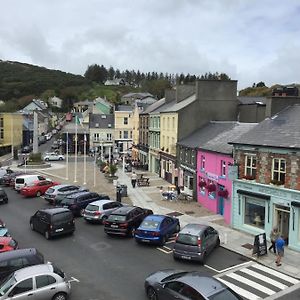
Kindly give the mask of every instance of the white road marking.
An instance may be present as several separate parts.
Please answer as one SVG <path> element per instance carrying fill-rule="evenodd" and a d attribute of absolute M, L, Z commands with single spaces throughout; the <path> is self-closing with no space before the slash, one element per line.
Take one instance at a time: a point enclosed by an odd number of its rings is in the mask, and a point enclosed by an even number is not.
<path fill-rule="evenodd" d="M 74 277 L 71 277 L 71 281 L 70 279 L 69 282 L 81 282 L 79 280 Z"/>
<path fill-rule="evenodd" d="M 173 252 L 173 250 L 165 246 L 161 247 L 157 247 L 156 249 L 164 253 L 169 254 Z"/>
<path fill-rule="evenodd" d="M 220 281 L 226 285 L 237 293 L 243 297 L 248 299 L 251 300 L 257 300 L 261 299 L 260 297 L 239 287 L 223 279 L 219 278 L 216 278 Z"/>
<path fill-rule="evenodd" d="M 206 265 L 204 266 L 218 273 L 223 273 L 228 271 L 234 269 L 238 268 L 242 266 L 249 265 L 253 262 L 249 261 L 248 262 L 242 263 L 238 265 L 235 265 L 231 267 L 221 270 L 218 270 L 208 265 Z"/>
<path fill-rule="evenodd" d="M 263 266 L 259 264 L 255 264 L 251 266 L 258 269 L 259 269 L 270 274 L 280 278 L 288 282 L 295 284 L 299 283 L 300 281 L 296 279 L 279 272 L 276 271 L 267 267 Z"/>

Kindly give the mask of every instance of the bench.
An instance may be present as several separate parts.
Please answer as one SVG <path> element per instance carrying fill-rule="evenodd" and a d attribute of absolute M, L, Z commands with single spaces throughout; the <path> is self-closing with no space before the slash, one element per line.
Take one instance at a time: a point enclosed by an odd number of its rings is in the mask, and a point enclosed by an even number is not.
<path fill-rule="evenodd" d="M 140 186 L 149 186 L 150 184 L 150 182 L 149 178 L 143 177 L 139 178 L 137 180 L 137 185 Z"/>

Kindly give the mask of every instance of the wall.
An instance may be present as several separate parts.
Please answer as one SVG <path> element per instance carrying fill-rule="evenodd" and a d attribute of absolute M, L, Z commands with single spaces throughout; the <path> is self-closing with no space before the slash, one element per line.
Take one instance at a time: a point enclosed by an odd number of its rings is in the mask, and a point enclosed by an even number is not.
<path fill-rule="evenodd" d="M 190 96 L 194 94 L 196 88 L 194 84 L 190 85 L 177 85 L 176 88 L 176 102 L 178 103 Z"/>
<path fill-rule="evenodd" d="M 0 146 L 4 146 L 11 145 L 17 146 L 21 146 L 22 145 L 23 135 L 22 137 L 23 131 L 23 117 L 21 114 L 15 113 L 2 113 L 1 115 L 0 113 L 0 118 L 3 118 L 3 125 L 4 125 L 3 129 L 4 137 L 2 141 L 0 141 Z"/>
<path fill-rule="evenodd" d="M 200 192 L 199 183 L 199 178 L 202 177 L 205 181 L 212 180 L 218 187 L 218 184 L 224 186 L 229 193 L 229 195 L 227 199 L 224 198 L 224 214 L 223 212 L 224 219 L 227 224 L 231 224 L 231 215 L 232 193 L 232 181 L 228 177 L 228 165 L 233 164 L 233 158 L 228 155 L 221 154 L 199 150 L 197 154 L 197 184 L 196 182 L 197 190 L 197 199 L 199 203 L 214 213 L 218 213 L 218 201 L 219 197 L 217 191 L 214 199 L 209 196 L 206 188 L 204 194 Z M 226 161 L 226 176 L 224 177 L 221 176 L 221 161 Z M 205 170 L 201 170 L 201 156 L 205 156 Z"/>
<path fill-rule="evenodd" d="M 160 120 L 160 147 L 164 149 L 165 153 L 167 148 L 169 150 L 167 153 L 176 156 L 176 147 L 178 132 L 178 117 L 177 113 L 161 113 Z"/>
<path fill-rule="evenodd" d="M 300 97 L 269 97 L 271 98 L 267 98 L 266 105 L 266 117 L 270 117 L 276 114 L 280 111 L 289 106 L 295 104 L 299 104 L 300 102 Z"/>
<path fill-rule="evenodd" d="M 239 122 L 250 123 L 258 123 L 264 120 L 265 119 L 266 107 L 265 105 L 256 105 L 258 104 L 244 105 L 240 104 L 238 107 L 238 120 Z"/>

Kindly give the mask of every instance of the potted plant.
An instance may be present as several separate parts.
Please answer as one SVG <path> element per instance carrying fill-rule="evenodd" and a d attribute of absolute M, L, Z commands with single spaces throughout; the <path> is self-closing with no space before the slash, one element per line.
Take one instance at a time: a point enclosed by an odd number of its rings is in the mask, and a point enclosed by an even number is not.
<path fill-rule="evenodd" d="M 218 191 L 218 195 L 219 197 L 228 198 L 229 193 L 228 192 L 225 188 L 224 190 L 220 190 Z"/>
<path fill-rule="evenodd" d="M 115 164 L 111 164 L 109 165 L 108 166 L 108 171 L 106 175 L 105 176 L 108 180 L 109 182 L 113 182 L 113 180 L 115 180 L 119 177 L 115 176 L 115 174 L 117 171 L 117 166 Z"/>
<path fill-rule="evenodd" d="M 248 180 L 255 180 L 255 176 L 254 175 L 250 175 L 246 174 L 241 178 Z"/>
<path fill-rule="evenodd" d="M 207 183 L 203 180 L 200 180 L 198 185 L 199 185 L 200 188 L 202 188 L 206 187 Z"/>
<path fill-rule="evenodd" d="M 274 180 L 271 180 L 270 184 L 271 182 L 271 184 L 279 186 L 284 185 L 284 182 L 282 181 L 277 180 L 273 179 Z"/>
<path fill-rule="evenodd" d="M 216 190 L 216 185 L 214 183 L 210 183 L 206 186 L 206 190 L 207 189 L 209 193 L 217 191 Z"/>

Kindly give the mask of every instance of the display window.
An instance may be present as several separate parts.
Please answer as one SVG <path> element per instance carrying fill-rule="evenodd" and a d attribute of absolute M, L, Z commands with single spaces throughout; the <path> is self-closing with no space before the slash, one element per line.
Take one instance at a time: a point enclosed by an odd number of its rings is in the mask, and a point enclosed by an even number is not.
<path fill-rule="evenodd" d="M 265 219 L 265 202 L 260 200 L 252 199 L 254 198 L 245 197 L 244 223 L 248 225 L 254 226 L 260 228 L 264 229 Z"/>

